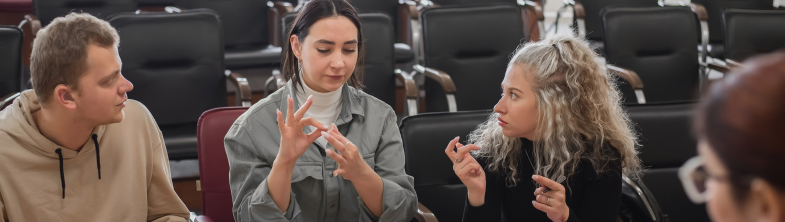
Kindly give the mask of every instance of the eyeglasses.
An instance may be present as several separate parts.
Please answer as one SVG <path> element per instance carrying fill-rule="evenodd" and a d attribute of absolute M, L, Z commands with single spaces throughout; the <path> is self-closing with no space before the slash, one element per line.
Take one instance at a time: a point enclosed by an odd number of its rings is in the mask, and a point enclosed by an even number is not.
<path fill-rule="evenodd" d="M 723 177 L 709 174 L 705 168 L 703 159 L 697 156 L 690 159 L 679 168 L 678 175 L 681 181 L 687 195 L 692 202 L 696 204 L 704 203 L 710 198 L 707 185 L 710 179 L 718 181 L 728 181 L 727 177 Z"/>

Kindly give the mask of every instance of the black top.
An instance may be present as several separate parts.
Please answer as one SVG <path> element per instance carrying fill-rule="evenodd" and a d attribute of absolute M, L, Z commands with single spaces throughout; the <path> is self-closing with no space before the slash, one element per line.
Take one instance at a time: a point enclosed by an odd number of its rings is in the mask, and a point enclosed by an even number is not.
<path fill-rule="evenodd" d="M 534 174 L 531 161 L 527 157 L 522 151 L 518 168 L 518 172 L 521 178 L 515 187 L 508 187 L 506 181 L 506 175 L 496 172 L 491 172 L 487 167 L 485 158 L 476 158 L 486 173 L 486 184 L 485 204 L 479 207 L 474 207 L 470 205 L 467 198 L 465 205 L 463 221 L 538 221 L 547 222 L 551 221 L 545 213 L 535 208 L 531 202 L 535 200 L 534 191 L 539 187 L 529 176 Z M 606 170 L 598 176 L 589 160 L 585 159 L 581 160 L 574 174 L 565 181 L 570 184 L 566 192 L 566 202 L 570 210 L 568 221 L 573 222 L 581 221 L 604 222 L 615 222 L 619 211 L 622 184 L 621 171 L 622 173 L 621 161 L 616 150 L 612 149 L 617 158 L 609 163 Z M 529 157 L 533 157 L 531 153 L 533 145 L 531 141 L 522 138 L 522 147 Z"/>

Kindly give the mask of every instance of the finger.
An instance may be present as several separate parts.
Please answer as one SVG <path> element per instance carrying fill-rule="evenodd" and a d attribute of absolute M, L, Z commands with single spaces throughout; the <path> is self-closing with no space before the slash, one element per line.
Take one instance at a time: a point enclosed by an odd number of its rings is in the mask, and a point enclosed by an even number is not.
<path fill-rule="evenodd" d="M 281 111 L 279 110 L 278 109 L 276 113 L 277 115 L 277 119 L 279 130 L 281 130 L 282 131 L 285 127 L 285 123 L 283 119 L 283 115 Z"/>
<path fill-rule="evenodd" d="M 457 175 L 460 177 L 464 177 L 468 178 L 470 176 L 477 175 L 477 173 L 480 169 L 481 167 L 479 164 L 475 163 L 470 163 L 472 164 L 468 164 L 464 167 L 458 170 Z"/>
<path fill-rule="evenodd" d="M 338 169 L 334 171 L 333 170 L 333 175 L 336 176 L 342 175 L 344 172 L 344 170 L 342 169 Z"/>
<path fill-rule="evenodd" d="M 338 141 L 337 140 L 335 137 L 325 131 L 323 132 L 321 132 L 321 134 L 328 142 L 330 144 L 338 151 L 344 155 L 348 154 L 347 153 L 347 151 L 343 145 L 343 144 Z"/>
<path fill-rule="evenodd" d="M 460 161 L 461 160 L 472 150 L 479 150 L 480 148 L 473 144 L 471 144 L 458 148 L 458 150 L 456 156 L 457 159 L 458 157 Z"/>
<path fill-rule="evenodd" d="M 302 126 L 313 126 L 317 129 L 315 130 L 323 131 L 327 131 L 327 127 L 326 127 L 315 119 L 311 117 L 306 118 L 300 120 Z"/>
<path fill-rule="evenodd" d="M 286 126 L 292 126 L 294 121 L 293 116 L 294 110 L 293 103 L 293 99 L 290 97 L 288 97 L 287 100 L 287 111 L 286 122 Z"/>
<path fill-rule="evenodd" d="M 556 209 L 543 203 L 536 201 L 532 201 L 533 206 L 537 209 L 543 212 L 548 213 L 552 213 L 556 212 Z"/>
<path fill-rule="evenodd" d="M 339 164 L 339 166 L 346 162 L 346 160 L 339 154 L 330 149 L 326 149 L 325 152 L 327 155 L 337 163 Z"/>
<path fill-rule="evenodd" d="M 449 143 L 446 149 L 445 150 L 445 154 L 447 155 L 451 162 L 455 163 L 454 161 L 456 152 L 454 151 L 455 147 L 456 143 L 457 144 L 460 137 L 458 136 L 449 142 Z"/>
<path fill-rule="evenodd" d="M 331 125 L 332 131 L 328 131 L 329 134 L 330 132 L 330 135 L 335 137 L 339 143 L 340 142 L 342 144 L 347 144 L 347 143 L 349 140 L 345 137 L 337 130 L 334 130 L 338 128 L 337 127 L 333 122 Z"/>
<path fill-rule="evenodd" d="M 564 187 L 560 184 L 555 182 L 555 181 L 548 179 L 548 178 L 537 175 L 533 175 L 532 178 L 533 180 L 541 185 L 549 188 L 550 190 L 555 191 L 563 191 Z"/>
<path fill-rule="evenodd" d="M 540 187 L 536 189 L 535 188 L 534 194 L 535 196 L 540 195 L 541 195 L 543 190 L 544 190 L 544 187 Z"/>
<path fill-rule="evenodd" d="M 295 120 L 301 120 L 304 115 L 313 103 L 312 99 L 312 95 L 310 95 L 307 99 L 303 106 L 298 109 L 294 116 Z"/>

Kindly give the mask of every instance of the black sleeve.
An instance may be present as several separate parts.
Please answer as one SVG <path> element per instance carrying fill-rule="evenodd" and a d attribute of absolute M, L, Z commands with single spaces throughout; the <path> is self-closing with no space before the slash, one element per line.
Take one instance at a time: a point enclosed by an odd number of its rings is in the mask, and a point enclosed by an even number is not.
<path fill-rule="evenodd" d="M 471 222 L 475 221 L 486 222 L 494 222 L 501 221 L 501 212 L 502 194 L 504 187 L 504 178 L 497 173 L 490 172 L 487 168 L 487 165 L 483 158 L 477 158 L 478 163 L 482 166 L 486 176 L 486 183 L 485 202 L 482 206 L 474 207 L 468 202 L 468 194 L 465 201 L 465 205 L 463 217 L 463 222 Z"/>
<path fill-rule="evenodd" d="M 615 222 L 619 212 L 621 199 L 622 179 L 622 169 L 620 160 L 610 161 L 607 171 L 602 172 L 600 176 L 598 177 L 591 164 L 582 164 L 586 173 L 584 176 L 590 180 L 586 185 L 583 198 L 578 212 L 571 207 L 568 222 L 590 221 L 605 222 Z"/>

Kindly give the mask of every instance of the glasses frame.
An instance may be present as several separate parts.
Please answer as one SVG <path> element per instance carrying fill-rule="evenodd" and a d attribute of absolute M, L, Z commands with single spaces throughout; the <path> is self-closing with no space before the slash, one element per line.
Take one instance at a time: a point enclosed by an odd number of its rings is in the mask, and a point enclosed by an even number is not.
<path fill-rule="evenodd" d="M 708 198 L 705 192 L 699 192 L 697 186 L 694 181 L 692 177 L 693 173 L 700 167 L 704 165 L 704 160 L 700 156 L 696 156 L 691 158 L 687 161 L 679 168 L 678 172 L 678 176 L 688 197 L 693 203 L 698 204 L 705 203 L 708 199 Z"/>

